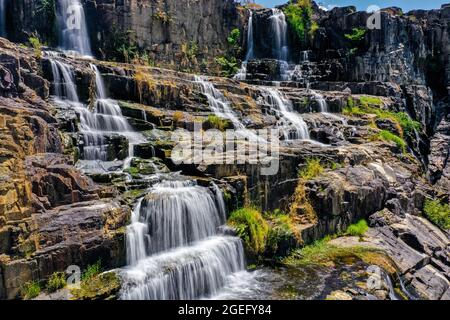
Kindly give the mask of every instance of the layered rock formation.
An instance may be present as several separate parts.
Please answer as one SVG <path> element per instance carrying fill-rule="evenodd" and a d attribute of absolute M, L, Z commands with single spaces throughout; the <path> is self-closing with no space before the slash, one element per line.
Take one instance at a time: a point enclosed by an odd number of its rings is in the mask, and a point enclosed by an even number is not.
<path fill-rule="evenodd" d="M 371 227 L 368 236 L 369 244 L 388 253 L 397 267 L 403 285 L 413 298 L 448 299 L 450 287 L 450 243 L 448 231 L 440 229 L 424 218 L 425 199 L 449 200 L 450 138 L 448 112 L 449 62 L 448 7 L 434 11 L 419 11 L 401 15 L 395 8 L 381 12 L 381 30 L 369 30 L 357 44 L 344 37 L 355 28 L 363 27 L 368 16 L 351 8 L 337 8 L 325 13 L 314 6 L 314 18 L 320 26 L 310 42 L 299 41 L 289 28 L 290 61 L 276 61 L 264 38 L 272 11 L 263 9 L 253 12 L 256 59 L 248 61 L 246 82 L 217 77 L 199 78 L 192 74 L 145 65 L 122 64 L 57 54 L 48 55 L 1 40 L 0 47 L 0 146 L 2 150 L 0 208 L 0 298 L 15 298 L 26 281 L 45 281 L 54 271 L 62 271 L 74 263 L 82 268 L 100 259 L 106 269 L 125 266 L 124 232 L 130 210 L 147 189 L 160 180 L 153 173 L 181 172 L 207 188 L 212 180 L 224 191 L 228 211 L 251 203 L 265 211 L 281 209 L 294 215 L 299 238 L 288 243 L 286 252 L 330 234 L 338 234 L 358 219 L 369 219 Z M 198 59 L 212 60 L 226 50 L 226 37 L 230 30 L 241 26 L 241 15 L 231 1 L 111 1 L 86 2 L 88 21 L 94 45 L 108 57 L 108 38 L 130 29 L 135 31 L 137 44 L 149 50 L 152 60 L 163 61 L 162 65 L 185 70 L 194 62 L 183 56 L 192 42 L 199 46 Z M 274 101 L 273 90 L 307 124 L 310 139 L 281 139 L 278 170 L 274 175 L 263 176 L 260 163 L 231 163 L 176 164 L 171 160 L 174 144 L 171 135 L 176 128 L 192 131 L 196 128 L 280 128 L 283 115 Z M 54 97 L 52 61 L 64 62 L 72 72 L 80 101 L 92 109 L 96 80 L 91 63 L 99 70 L 110 98 L 114 99 L 131 126 L 145 137 L 146 142 L 134 145 L 134 157 L 126 170 L 121 170 L 130 150 L 128 138 L 119 132 L 107 141 L 108 156 L 101 172 L 82 172 L 79 160 L 83 147 L 79 110 L 62 106 Z M 216 111 L 204 89 L 205 83 L 211 83 L 224 104 L 231 110 L 219 124 L 213 122 L 213 115 L 224 118 L 224 114 Z M 299 179 L 298 173 L 310 159 L 319 159 L 325 168 L 322 173 L 306 181 Z M 23 15 L 18 21 L 27 33 L 37 28 L 42 36 L 47 32 Z M 422 124 L 406 130 L 394 116 L 397 112 Z M 30 0 L 22 0 L 9 7 L 16 12 L 24 12 L 36 4 Z M 10 24 L 11 38 L 23 40 L 32 33 L 23 35 Z M 380 135 L 386 132 L 399 138 L 389 140 Z M 276 89 L 260 85 L 274 85 L 273 80 L 280 81 Z"/>
<path fill-rule="evenodd" d="M 64 149 L 58 121 L 54 116 L 56 108 L 43 99 L 48 99 L 50 83 L 40 76 L 40 61 L 28 50 L 22 49 L 2 39 L 0 60 L 1 68 L 1 147 L 0 246 L 0 297 L 12 299 L 18 296 L 20 288 L 27 281 L 46 278 L 56 271 L 62 271 L 72 264 L 82 267 L 101 259 L 111 267 L 124 265 L 124 242 L 122 226 L 126 223 L 129 209 L 108 198 L 115 196 L 111 191 L 94 185 L 92 181 L 73 166 L 73 158 L 64 154 Z"/>
<path fill-rule="evenodd" d="M 85 7 L 87 21 L 91 42 L 91 46 L 96 56 L 109 59 L 124 59 L 121 49 L 127 51 L 130 55 L 137 50 L 145 52 L 149 61 L 175 69 L 190 70 L 204 70 L 215 65 L 214 58 L 223 55 L 227 47 L 227 37 L 234 28 L 242 28 L 245 11 L 237 6 L 233 0 L 176 1 L 156 0 L 131 0 L 127 1 L 115 0 L 97 1 L 82 1 Z M 7 29 L 11 40 L 26 42 L 31 35 L 38 35 L 41 39 L 55 47 L 60 44 L 56 23 L 57 19 L 51 8 L 42 9 L 38 1 L 32 0 L 11 1 L 7 7 L 8 15 L 16 18 L 7 21 Z M 55 1 L 54 6 L 58 11 L 59 2 Z"/>

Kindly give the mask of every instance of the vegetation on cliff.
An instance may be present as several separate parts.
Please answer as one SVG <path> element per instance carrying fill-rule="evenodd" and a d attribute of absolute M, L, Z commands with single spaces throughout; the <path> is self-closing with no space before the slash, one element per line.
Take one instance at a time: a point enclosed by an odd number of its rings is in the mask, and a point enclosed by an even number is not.
<path fill-rule="evenodd" d="M 437 200 L 429 200 L 429 199 L 425 201 L 424 210 L 425 215 L 435 224 L 441 228 L 445 230 L 450 230 L 450 205 L 446 203 L 442 203 L 441 201 Z"/>
<path fill-rule="evenodd" d="M 247 251 L 254 256 L 258 256 L 264 252 L 268 235 L 269 227 L 262 215 L 257 209 L 245 207 L 237 210 L 231 213 L 228 222 L 230 225 L 234 227 L 237 233 L 243 240 Z"/>
<path fill-rule="evenodd" d="M 290 4 L 283 8 L 285 15 L 289 24 L 296 34 L 302 41 L 306 40 L 306 35 L 312 36 L 318 28 L 317 22 L 313 20 L 313 11 L 312 7 L 311 0 L 300 0 L 297 2 L 291 1 Z"/>
<path fill-rule="evenodd" d="M 216 62 L 219 66 L 221 70 L 221 75 L 227 77 L 233 76 L 238 71 L 239 67 L 239 58 L 242 52 L 242 48 L 240 47 L 239 43 L 241 36 L 240 30 L 236 28 L 237 29 L 233 29 L 227 37 L 228 48 L 227 49 L 226 54 L 215 59 Z"/>

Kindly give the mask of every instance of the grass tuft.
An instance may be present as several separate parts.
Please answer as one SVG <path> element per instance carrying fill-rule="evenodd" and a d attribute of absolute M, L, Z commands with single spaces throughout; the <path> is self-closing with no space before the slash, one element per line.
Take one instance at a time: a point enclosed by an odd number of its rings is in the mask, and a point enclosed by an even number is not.
<path fill-rule="evenodd" d="M 367 222 L 363 219 L 361 220 L 360 220 L 356 223 L 349 226 L 346 230 L 344 234 L 347 235 L 354 236 L 358 236 L 361 238 L 362 238 L 369 228 Z"/>
<path fill-rule="evenodd" d="M 218 130 L 223 131 L 229 126 L 229 124 L 228 120 L 220 118 L 220 117 L 210 114 L 207 119 L 207 123 L 213 128 Z"/>
<path fill-rule="evenodd" d="M 31 281 L 26 283 L 21 286 L 20 293 L 23 299 L 27 299 L 26 300 L 35 298 L 41 293 L 41 289 L 40 284 L 36 281 Z"/>
<path fill-rule="evenodd" d="M 438 200 L 426 200 L 423 211 L 429 220 L 441 228 L 445 230 L 450 230 L 450 204 L 443 203 Z"/>
<path fill-rule="evenodd" d="M 406 153 L 407 144 L 406 143 L 403 139 L 387 130 L 382 130 L 373 138 L 380 140 L 388 142 L 394 142 L 397 146 L 402 152 L 402 153 Z"/>
<path fill-rule="evenodd" d="M 316 158 L 310 158 L 306 160 L 306 165 L 304 168 L 299 171 L 298 176 L 300 179 L 306 180 L 310 180 L 320 175 L 325 169 L 323 165 L 321 163 L 320 159 Z"/>
<path fill-rule="evenodd" d="M 99 259 L 95 264 L 89 265 L 88 266 L 84 272 L 81 278 L 82 281 L 85 281 L 91 279 L 96 276 L 100 274 L 102 271 L 101 262 Z"/>
<path fill-rule="evenodd" d="M 56 291 L 66 286 L 66 276 L 64 272 L 54 272 L 49 278 L 47 282 L 46 289 L 46 290 L 51 293 Z"/>
<path fill-rule="evenodd" d="M 253 208 L 244 207 L 231 213 L 228 223 L 236 229 L 237 233 L 243 240 L 248 252 L 255 256 L 262 254 L 265 250 L 269 229 L 269 227 L 259 211 Z"/>

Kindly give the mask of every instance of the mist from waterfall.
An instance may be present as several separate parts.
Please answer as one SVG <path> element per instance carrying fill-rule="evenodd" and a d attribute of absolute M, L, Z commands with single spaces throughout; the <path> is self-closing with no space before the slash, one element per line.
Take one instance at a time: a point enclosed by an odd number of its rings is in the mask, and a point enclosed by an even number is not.
<path fill-rule="evenodd" d="M 57 15 L 58 24 L 61 36 L 60 45 L 62 49 L 80 54 L 84 56 L 92 56 L 92 53 L 90 43 L 85 14 L 83 6 L 79 0 L 58 0 L 57 6 L 58 10 Z"/>

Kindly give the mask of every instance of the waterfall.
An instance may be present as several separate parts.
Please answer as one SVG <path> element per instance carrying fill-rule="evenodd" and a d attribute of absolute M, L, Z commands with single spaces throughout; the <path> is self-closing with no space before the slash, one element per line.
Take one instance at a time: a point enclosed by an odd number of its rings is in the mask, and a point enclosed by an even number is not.
<path fill-rule="evenodd" d="M 248 23 L 247 38 L 247 52 L 245 58 L 245 59 L 242 63 L 241 67 L 233 78 L 234 79 L 239 81 L 243 81 L 246 80 L 247 64 L 248 61 L 253 58 L 254 54 L 253 25 L 253 12 L 249 9 L 250 14 Z"/>
<path fill-rule="evenodd" d="M 61 30 L 61 47 L 65 50 L 72 51 L 85 56 L 92 56 L 87 26 L 83 7 L 79 0 L 59 0 L 57 5 L 58 9 L 57 17 L 58 19 L 59 30 Z"/>
<path fill-rule="evenodd" d="M 243 123 L 239 120 L 237 116 L 232 109 L 231 104 L 228 100 L 219 90 L 215 88 L 213 84 L 206 79 L 196 75 L 194 80 L 199 86 L 202 93 L 207 97 L 208 103 L 211 109 L 218 117 L 223 118 L 230 120 L 236 130 L 242 135 L 250 141 L 256 141 L 264 142 L 266 141 L 259 137 L 254 133 L 246 129 Z"/>
<path fill-rule="evenodd" d="M 6 37 L 6 0 L 0 0 L 0 37 Z"/>
<path fill-rule="evenodd" d="M 115 100 L 106 98 L 106 93 L 102 78 L 96 66 L 92 64 L 90 66 L 95 73 L 96 85 L 96 100 L 92 111 L 84 104 L 80 103 L 72 67 L 69 65 L 55 59 L 50 59 L 53 76 L 54 93 L 60 104 L 64 104 L 70 108 L 74 109 L 79 116 L 80 121 L 79 126 L 79 132 L 83 136 L 82 155 L 82 160 L 95 161 L 108 161 L 108 137 L 115 135 L 125 136 L 128 140 L 129 144 L 128 157 L 125 162 L 124 167 L 128 163 L 133 155 L 134 145 L 144 141 L 142 136 L 134 131 L 126 119 L 122 114 L 120 107 Z M 97 167 L 98 163 L 93 166 Z"/>
<path fill-rule="evenodd" d="M 54 59 L 50 59 L 51 67 L 53 76 L 53 80 L 54 92 L 57 97 L 77 104 L 79 103 L 79 99 L 73 71 L 70 65 L 66 64 Z"/>
<path fill-rule="evenodd" d="M 125 281 L 122 286 L 121 299 L 126 300 L 188 300 L 210 296 L 218 293 L 227 281 L 228 277 L 234 273 L 243 270 L 245 266 L 243 247 L 240 238 L 224 236 L 220 237 L 214 237 L 196 243 L 192 246 L 179 248 L 139 261 L 137 265 L 130 269 L 126 270 L 122 277 Z"/>
<path fill-rule="evenodd" d="M 272 111 L 274 111 L 279 118 L 277 125 L 281 131 L 283 135 L 285 140 L 302 139 L 309 139 L 309 134 L 308 127 L 299 113 L 295 112 L 293 109 L 292 103 L 287 99 L 283 97 L 280 91 L 275 88 L 269 87 L 262 87 L 265 94 L 265 99 Z"/>
<path fill-rule="evenodd" d="M 309 51 L 305 50 L 306 51 L 301 51 L 300 55 L 301 61 L 302 62 L 309 62 Z"/>
<path fill-rule="evenodd" d="M 240 238 L 220 235 L 217 228 L 225 222 L 223 199 L 220 190 L 213 185 L 214 193 L 205 187 L 200 187 L 192 180 L 167 180 L 153 186 L 148 195 L 143 198 L 133 210 L 132 223 L 127 229 L 127 255 L 128 267 L 122 271 L 123 284 L 121 294 L 121 299 L 193 299 L 217 294 L 226 282 L 228 277 L 236 272 L 245 270 L 245 263 L 243 247 Z"/>
<path fill-rule="evenodd" d="M 271 26 L 272 32 L 274 36 L 274 45 L 273 49 L 275 53 L 275 57 L 279 60 L 283 61 L 287 61 L 288 57 L 287 32 L 287 24 L 284 13 L 279 9 L 274 8 L 272 11 L 272 15 L 270 18 L 271 22 Z"/>
<path fill-rule="evenodd" d="M 312 93 L 314 98 L 316 101 L 319 107 L 319 111 L 323 113 L 328 112 L 328 106 L 326 101 L 323 96 L 319 93 L 313 90 L 311 90 Z"/>
<path fill-rule="evenodd" d="M 245 59 L 245 63 L 246 62 L 252 58 L 253 58 L 254 52 L 254 44 L 253 35 L 254 37 L 253 30 L 253 14 L 251 10 L 250 9 L 250 14 L 248 23 L 247 40 L 247 51 Z"/>

